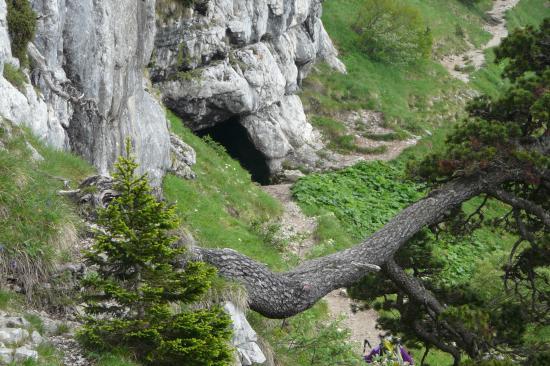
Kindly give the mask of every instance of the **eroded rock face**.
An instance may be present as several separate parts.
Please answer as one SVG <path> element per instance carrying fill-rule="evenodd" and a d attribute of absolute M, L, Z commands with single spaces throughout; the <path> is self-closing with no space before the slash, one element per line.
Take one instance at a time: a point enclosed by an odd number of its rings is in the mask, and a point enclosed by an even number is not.
<path fill-rule="evenodd" d="M 262 351 L 257 343 L 258 339 L 257 335 L 248 322 L 243 311 L 230 302 L 226 302 L 224 305 L 224 310 L 231 316 L 233 332 L 232 345 L 235 347 L 237 355 L 236 366 L 249 366 L 255 364 L 263 364 L 266 362 L 266 358 Z"/>
<path fill-rule="evenodd" d="M 337 53 L 321 22 L 321 4 L 319 0 L 212 0 L 199 3 L 192 9 L 186 9 L 168 0 L 159 0 L 157 4 L 157 34 L 155 42 L 155 54 L 151 71 L 152 79 L 162 92 L 164 102 L 180 116 L 188 126 L 195 130 L 207 128 L 231 118 L 238 117 L 258 150 L 264 154 L 273 173 L 280 170 L 281 162 L 291 156 L 310 153 L 312 149 L 303 147 L 316 144 L 311 127 L 306 119 L 299 99 L 293 95 L 316 61 L 322 59 L 339 71 L 345 72 L 345 66 L 337 59 Z"/>
<path fill-rule="evenodd" d="M 0 114 L 16 123 L 28 125 L 40 137 L 55 147 L 69 149 L 81 155 L 94 164 L 101 174 L 106 174 L 122 150 L 126 138 L 131 138 L 138 161 L 142 170 L 148 172 L 154 183 L 159 183 L 164 173 L 170 166 L 170 138 L 164 112 L 158 102 L 148 93 L 144 71 L 150 59 L 155 31 L 155 0 L 107 0 L 103 1 L 85 0 L 30 0 L 38 15 L 37 32 L 29 53 L 35 66 L 32 75 L 32 84 L 39 92 L 29 85 L 22 93 L 0 76 Z M 5 0 L 0 0 L 0 67 L 11 58 L 9 40 L 5 18 L 6 9 Z"/>

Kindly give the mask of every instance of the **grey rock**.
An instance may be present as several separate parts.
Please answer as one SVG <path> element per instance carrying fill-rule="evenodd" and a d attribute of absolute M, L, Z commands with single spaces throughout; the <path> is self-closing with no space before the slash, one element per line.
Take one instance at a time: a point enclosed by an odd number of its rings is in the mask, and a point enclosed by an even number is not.
<path fill-rule="evenodd" d="M 282 173 L 284 180 L 292 183 L 296 182 L 301 178 L 305 176 L 305 174 L 298 170 L 284 170 Z"/>
<path fill-rule="evenodd" d="M 37 331 L 33 331 L 31 335 L 32 344 L 36 346 L 40 345 L 43 341 L 43 337 Z"/>
<path fill-rule="evenodd" d="M 195 70 L 190 78 L 179 77 L 159 83 L 166 105 L 178 113 L 192 129 L 197 130 L 212 126 L 232 116 L 254 112 L 275 102 L 284 96 L 286 82 L 267 46 L 261 42 L 233 51 L 230 59 Z"/>
<path fill-rule="evenodd" d="M 194 179 L 197 175 L 192 171 L 192 167 L 196 162 L 196 154 L 193 148 L 184 142 L 176 135 L 171 133 L 170 135 L 171 149 L 171 156 L 172 160 L 171 171 L 177 176 L 181 177 L 185 179 Z"/>
<path fill-rule="evenodd" d="M 239 365 L 248 366 L 254 364 L 262 364 L 267 360 L 257 343 L 257 335 L 248 322 L 243 311 L 239 309 L 231 302 L 226 302 L 224 305 L 224 310 L 231 316 L 233 331 L 232 345 L 236 348 L 239 362 L 236 364 Z"/>
<path fill-rule="evenodd" d="M 11 344 L 15 344 L 21 342 L 29 337 L 29 334 L 27 330 L 19 328 L 2 328 L 0 331 L 0 342 L 10 345 Z"/>
<path fill-rule="evenodd" d="M 10 364 L 12 361 L 13 363 L 13 356 L 14 350 L 9 348 L 0 347 L 0 364 Z"/>
<path fill-rule="evenodd" d="M 37 351 L 30 349 L 26 347 L 20 347 L 15 350 L 14 357 L 14 361 L 17 362 L 22 362 L 28 360 L 36 360 L 38 359 L 38 355 Z"/>
<path fill-rule="evenodd" d="M 4 327 L 9 328 L 26 328 L 30 326 L 30 324 L 25 318 L 18 316 L 9 316 L 6 314 L 4 315 L 0 315 L 0 328 Z"/>
<path fill-rule="evenodd" d="M 7 6 L 5 1 L 0 1 L 0 75 L 4 74 L 3 73 L 3 68 L 4 64 L 11 56 L 11 51 L 9 35 L 8 30 L 6 17 L 7 13 Z"/>
<path fill-rule="evenodd" d="M 246 129 L 252 142 L 259 151 L 262 152 L 268 161 L 272 174 L 276 174 L 281 168 L 281 162 L 290 155 L 300 155 L 304 146 L 308 146 L 313 150 L 319 143 L 317 136 L 313 133 L 313 128 L 306 118 L 300 98 L 295 95 L 290 96 L 285 96 L 277 103 L 275 103 L 254 114 L 251 114 L 242 118 L 241 123 Z"/>
<path fill-rule="evenodd" d="M 28 125 L 38 137 L 58 149 L 69 149 L 81 155 L 94 164 L 101 174 L 108 174 L 119 154 L 123 151 L 126 138 L 132 139 L 135 154 L 142 173 L 147 171 L 153 183 L 159 186 L 164 172 L 170 168 L 170 140 L 164 112 L 160 105 L 148 92 L 143 70 L 149 61 L 152 50 L 155 31 L 155 1 L 112 0 L 104 1 L 82 0 L 30 0 L 38 16 L 37 32 L 33 44 L 29 44 L 29 54 L 35 66 L 32 76 L 32 86 L 28 85 L 21 93 L 0 76 L 0 114 L 18 124 Z M 5 0 L 0 0 L 0 69 L 11 56 L 5 18 Z"/>
<path fill-rule="evenodd" d="M 305 119 L 302 106 L 292 98 L 316 61 L 323 60 L 340 72 L 345 72 L 345 66 L 337 59 L 337 52 L 321 22 L 321 0 L 209 0 L 201 11 L 178 11 L 172 6 L 159 7 L 154 63 L 151 72 L 153 82 L 161 91 L 165 104 L 173 110 L 194 130 L 200 130 L 234 118 L 241 120 L 257 148 L 266 156 L 272 173 L 280 170 L 282 160 L 291 154 L 297 160 L 310 160 L 313 151 L 311 127 Z M 308 154 L 307 158 L 299 157 L 303 152 Z"/>

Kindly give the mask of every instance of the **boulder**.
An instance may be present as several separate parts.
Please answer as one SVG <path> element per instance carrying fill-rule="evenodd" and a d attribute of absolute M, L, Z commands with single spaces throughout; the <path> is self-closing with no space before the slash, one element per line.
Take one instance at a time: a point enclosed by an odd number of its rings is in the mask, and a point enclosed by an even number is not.
<path fill-rule="evenodd" d="M 20 347 L 15 350 L 14 356 L 13 358 L 15 362 L 23 362 L 29 360 L 35 360 L 35 362 L 38 358 L 38 352 L 29 348 L 25 347 Z"/>
<path fill-rule="evenodd" d="M 280 102 L 271 105 L 253 114 L 247 115 L 241 119 L 241 123 L 246 129 L 252 142 L 259 151 L 267 158 L 272 174 L 276 174 L 281 168 L 281 162 L 291 155 L 303 155 L 301 152 L 304 147 L 316 148 L 320 143 L 313 131 L 313 128 L 306 118 L 300 98 L 295 95 L 283 97 Z"/>
<path fill-rule="evenodd" d="M 172 158 L 171 170 L 175 175 L 181 177 L 185 179 L 192 179 L 196 178 L 196 174 L 192 171 L 192 167 L 196 162 L 196 153 L 194 149 L 190 146 L 184 142 L 175 134 L 171 133 L 170 135 L 171 149 L 171 160 Z"/>
<path fill-rule="evenodd" d="M 29 337 L 29 333 L 27 330 L 19 328 L 2 328 L 0 331 L 0 342 L 8 345 L 20 343 Z"/>
<path fill-rule="evenodd" d="M 13 356 L 14 350 L 9 348 L 1 347 L 0 348 L 0 364 L 10 364 L 12 361 L 13 363 Z"/>
<path fill-rule="evenodd" d="M 247 366 L 255 364 L 262 364 L 267 360 L 257 343 L 257 335 L 248 322 L 243 311 L 239 309 L 231 302 L 226 302 L 224 305 L 224 310 L 231 316 L 233 331 L 233 336 L 232 343 L 237 351 L 239 362 L 237 365 Z"/>

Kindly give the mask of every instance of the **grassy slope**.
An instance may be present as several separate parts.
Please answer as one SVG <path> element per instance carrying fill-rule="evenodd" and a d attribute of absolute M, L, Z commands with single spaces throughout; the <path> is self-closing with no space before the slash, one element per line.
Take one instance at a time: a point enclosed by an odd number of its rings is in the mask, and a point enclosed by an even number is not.
<path fill-rule="evenodd" d="M 521 0 L 520 3 L 506 14 L 508 29 L 511 30 L 528 25 L 539 25 L 545 17 L 550 17 L 550 8 L 546 7 L 547 0 Z M 471 78 L 471 85 L 481 92 L 489 95 L 496 96 L 508 83 L 504 80 L 500 76 L 503 69 L 503 65 L 497 65 L 493 63 L 494 57 L 494 51 L 490 49 L 486 51 L 486 66 L 473 74 Z"/>
<path fill-rule="evenodd" d="M 357 0 L 328 0 L 323 5 L 323 21 L 327 30 L 340 52 L 342 61 L 347 65 L 348 75 L 343 75 L 333 72 L 326 67 L 320 67 L 305 81 L 302 97 L 307 109 L 321 115 L 336 115 L 343 110 L 363 108 L 375 109 L 384 112 L 388 124 L 418 133 L 429 127 L 438 126 L 447 121 L 460 108 L 460 104 L 448 99 L 443 103 L 439 100 L 439 96 L 454 96 L 464 87 L 463 83 L 450 77 L 441 65 L 435 61 L 427 60 L 414 65 L 390 65 L 370 60 L 358 47 L 358 35 L 350 28 L 363 1 Z M 421 1 L 417 0 L 407 0 L 408 3 L 420 9 L 433 34 L 436 54 L 444 54 L 461 51 L 466 47 L 464 39 L 456 34 L 456 28 L 459 24 L 474 44 L 480 44 L 488 40 L 488 34 L 481 29 L 483 10 L 487 9 L 490 2 L 485 0 L 476 7 L 467 7 L 455 0 L 442 2 L 438 0 Z"/>
<path fill-rule="evenodd" d="M 251 182 L 250 174 L 240 166 L 238 162 L 230 158 L 220 146 L 213 143 L 207 143 L 187 129 L 175 115 L 168 113 L 173 131 L 197 151 L 197 163 L 193 168 L 197 175 L 196 180 L 184 180 L 170 175 L 166 177 L 163 188 L 167 199 L 176 203 L 177 211 L 181 218 L 184 226 L 189 230 L 202 246 L 211 247 L 225 247 L 232 248 L 267 264 L 276 269 L 287 268 L 277 248 L 265 244 L 262 235 L 255 227 L 276 217 L 281 213 L 281 206 L 276 200 L 264 192 L 255 184 Z"/>
<path fill-rule="evenodd" d="M 0 138 L 7 150 L 0 150 L 0 243 L 7 254 L 7 258 L 24 263 L 40 263 L 41 271 L 51 266 L 53 262 L 68 258 L 71 240 L 75 238 L 78 218 L 71 204 L 56 194 L 57 190 L 63 189 L 63 182 L 58 177 L 69 179 L 74 185 L 94 170 L 89 165 L 75 156 L 46 147 L 26 131 L 12 127 L 5 122 L 0 122 Z M 30 150 L 26 147 L 27 142 L 31 143 L 44 158 L 42 162 L 32 162 Z"/>

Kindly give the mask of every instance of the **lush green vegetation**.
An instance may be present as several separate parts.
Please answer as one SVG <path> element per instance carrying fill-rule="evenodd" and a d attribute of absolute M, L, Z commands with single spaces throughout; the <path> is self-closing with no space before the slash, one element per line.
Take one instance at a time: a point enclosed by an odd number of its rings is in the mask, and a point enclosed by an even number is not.
<path fill-rule="evenodd" d="M 91 167 L 80 159 L 70 155 L 45 146 L 29 133 L 13 126 L 8 121 L 0 121 L 0 140 L 5 149 L 0 149 L 0 245 L 3 254 L 0 266 L 3 273 L 9 273 L 20 281 L 27 289 L 28 293 L 32 293 L 32 287 L 43 279 L 54 262 L 66 260 L 71 257 L 71 248 L 77 239 L 78 218 L 71 204 L 55 192 L 63 187 L 63 178 L 77 183 L 92 171 Z M 44 161 L 34 161 L 29 146 L 32 146 L 42 155 Z M 19 265 L 6 267 L 12 260 Z M 14 267 L 16 272 L 12 273 Z"/>
<path fill-rule="evenodd" d="M 28 42 L 33 39 L 36 29 L 36 16 L 28 0 L 8 0 L 6 3 L 8 12 L 7 17 L 9 35 L 11 40 L 12 54 L 19 59 L 23 65 L 27 63 L 27 56 L 26 51 Z"/>
<path fill-rule="evenodd" d="M 8 81 L 14 86 L 21 91 L 23 91 L 24 86 L 27 81 L 25 74 L 19 69 L 8 63 L 7 62 L 4 66 L 3 74 L 4 78 Z"/>
<path fill-rule="evenodd" d="M 251 323 L 263 339 L 268 342 L 275 354 L 278 364 L 287 365 L 318 365 L 322 366 L 345 365 L 363 365 L 362 361 L 349 342 L 349 331 L 342 327 L 339 320 L 333 321 L 327 320 L 328 316 L 327 308 L 324 303 L 319 303 L 309 310 L 286 320 L 270 320 L 253 313 L 249 313 L 249 319 Z"/>
<path fill-rule="evenodd" d="M 466 174 L 486 167 L 491 160 L 511 162 L 515 159 L 528 159 L 522 164 L 535 167 L 549 164 L 543 157 L 512 153 L 501 146 L 511 146 L 504 141 L 521 133 L 540 134 L 547 119 L 545 95 L 532 93 L 545 78 L 541 47 L 527 31 L 516 36 L 517 40 L 507 40 L 497 53 L 499 60 L 510 56 L 513 61 L 490 67 L 477 73 L 479 79 L 474 81 L 481 90 L 486 89 L 489 96 L 497 96 L 507 89 L 510 96 L 480 99 L 470 105 L 469 112 L 474 116 L 500 121 L 514 120 L 514 123 L 498 125 L 475 120 L 455 130 L 444 144 L 447 127 L 406 152 L 397 161 L 389 163 L 365 163 L 334 173 L 311 175 L 299 181 L 294 188 L 294 195 L 306 212 L 328 218 L 326 211 L 333 213 L 330 224 L 322 223 L 319 228 L 330 227 L 329 234 L 324 240 L 333 244 L 313 251 L 314 256 L 341 249 L 374 232 L 405 205 L 416 200 L 424 189 L 408 179 L 404 169 L 406 161 L 445 149 L 448 155 L 437 162 L 433 157 L 427 159 L 418 172 L 428 177 L 433 169 L 446 177 L 457 169 Z M 421 273 L 424 282 L 450 305 L 448 317 L 462 320 L 467 327 L 483 333 L 483 327 L 492 324 L 496 337 L 517 344 L 521 343 L 538 357 L 546 357 L 537 351 L 549 338 L 536 338 L 549 330 L 538 317 L 533 318 L 523 312 L 519 298 L 515 298 L 505 291 L 502 279 L 502 263 L 506 261 L 518 235 L 504 226 L 492 226 L 507 213 L 506 205 L 489 200 L 477 216 L 481 220 L 472 227 L 453 227 L 453 223 L 447 224 L 447 229 L 423 233 L 401 250 L 397 258 L 408 267 L 414 268 L 414 273 Z M 375 300 L 378 296 L 396 292 L 383 283 L 383 278 L 372 276 L 351 291 L 354 296 L 369 298 L 380 311 L 380 321 L 388 329 L 407 332 L 404 326 L 406 319 L 395 313 L 383 310 L 395 307 L 395 298 L 389 297 L 384 300 Z M 471 215 L 483 202 L 483 198 L 476 198 L 463 205 L 463 216 L 456 214 L 458 219 Z M 436 353 L 427 360 L 438 365 L 451 363 L 450 358 Z M 355 239 L 338 245 L 333 238 L 345 236 L 340 228 Z M 503 70 L 513 81 L 519 77 L 514 88 L 500 76 Z M 544 279 L 544 265 L 537 263 L 535 272 Z M 535 70 L 537 76 L 518 77 L 528 70 Z M 543 250 L 540 244 L 534 244 L 526 251 Z M 544 309 L 544 295 L 539 305 Z M 519 107 L 523 112 L 521 116 L 517 114 Z M 418 360 L 422 352 L 415 352 Z M 545 240 L 543 235 L 535 240 Z M 537 258 L 546 256 L 538 253 Z M 462 237 L 461 231 L 468 233 Z M 492 50 L 489 55 L 494 59 Z"/>
<path fill-rule="evenodd" d="M 358 47 L 374 60 L 392 64 L 406 64 L 430 57 L 433 43 L 431 31 L 427 26 L 419 9 L 413 6 L 394 0 L 366 0 L 359 10 L 357 19 L 353 26 L 354 31 L 359 35 L 359 42 Z"/>
<path fill-rule="evenodd" d="M 463 104 L 457 97 L 465 87 L 462 82 L 452 79 L 437 61 L 421 60 L 409 65 L 393 65 L 370 58 L 368 54 L 361 49 L 361 37 L 353 28 L 363 3 L 358 0 L 333 0 L 324 2 L 323 21 L 327 30 L 340 52 L 348 71 L 347 75 L 335 73 L 326 66 L 321 66 L 304 81 L 304 89 L 302 99 L 307 109 L 311 114 L 338 119 L 343 111 L 364 108 L 383 111 L 388 126 L 406 130 L 418 134 L 425 134 L 424 129 L 439 127 L 456 119 L 456 113 L 460 114 Z M 488 40 L 489 36 L 482 28 L 484 11 L 490 6 L 490 1 L 483 1 L 473 6 L 468 6 L 457 1 L 441 1 L 435 0 L 425 1 L 409 0 L 401 3 L 420 13 L 432 36 L 434 44 L 432 57 L 436 58 L 444 54 L 457 53 L 467 48 L 466 38 L 476 45 L 480 45 Z"/>
<path fill-rule="evenodd" d="M 185 180 L 172 176 L 165 177 L 164 192 L 167 199 L 175 204 L 177 213 L 181 218 L 184 227 L 191 232 L 200 245 L 208 247 L 225 247 L 232 248 L 263 262 L 274 268 L 282 269 L 288 266 L 281 260 L 281 252 L 275 247 L 264 242 L 262 233 L 257 230 L 258 225 L 265 224 L 277 217 L 281 212 L 280 204 L 251 181 L 249 173 L 227 154 L 222 146 L 212 141 L 199 138 L 186 128 L 176 116 L 169 112 L 172 130 L 197 151 L 197 163 L 193 168 L 198 177 L 193 180 Z"/>
<path fill-rule="evenodd" d="M 182 220 L 183 226 L 192 233 L 200 245 L 215 247 L 229 247 L 251 256 L 275 269 L 285 270 L 297 262 L 297 258 L 281 251 L 283 248 L 273 238 L 269 223 L 281 214 L 280 204 L 251 182 L 249 173 L 227 155 L 223 147 L 208 139 L 201 139 L 192 134 L 173 113 L 167 113 L 174 131 L 197 151 L 197 163 L 193 168 L 198 177 L 194 180 L 185 180 L 172 176 L 165 177 L 164 186 L 165 197 L 176 205 L 176 209 Z M 284 365 L 310 365 L 312 359 L 322 365 L 333 365 L 330 357 L 339 357 L 346 364 L 353 365 L 359 358 L 346 343 L 347 333 L 341 330 L 337 323 L 329 323 L 326 306 L 320 303 L 313 309 L 286 321 L 282 327 L 280 321 L 269 320 L 253 312 L 249 312 L 249 319 L 254 327 L 274 351 L 276 359 Z M 317 234 L 321 237 L 332 237 L 330 225 L 334 221 L 330 220 L 324 233 L 321 228 Z M 343 233 L 342 240 L 348 240 L 347 233 Z"/>
<path fill-rule="evenodd" d="M 365 237 L 381 227 L 397 212 L 421 197 L 424 190 L 421 186 L 405 179 L 402 169 L 396 164 L 380 162 L 362 162 L 353 167 L 331 173 L 310 175 L 299 181 L 293 188 L 294 196 L 307 214 L 317 215 L 325 211 L 331 211 L 353 239 L 358 240 Z"/>
<path fill-rule="evenodd" d="M 537 26 L 542 23 L 543 19 L 548 16 L 550 12 L 548 6 L 548 2 L 545 0 L 521 0 L 516 7 L 512 9 L 506 14 L 507 26 L 509 30 L 512 30 L 530 25 L 533 26 Z"/>

